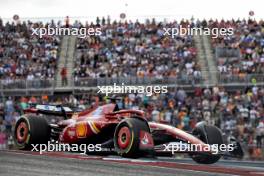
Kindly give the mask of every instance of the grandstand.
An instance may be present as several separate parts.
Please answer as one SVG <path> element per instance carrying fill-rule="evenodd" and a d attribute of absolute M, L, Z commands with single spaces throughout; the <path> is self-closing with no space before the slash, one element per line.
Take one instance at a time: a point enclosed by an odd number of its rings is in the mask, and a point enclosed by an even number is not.
<path fill-rule="evenodd" d="M 46 36 L 42 38 L 35 36 L 31 36 L 31 28 L 38 27 L 43 27 L 42 23 L 23 22 L 23 23 L 16 25 L 12 23 L 7 22 L 6 24 L 0 26 L 1 39 L 0 44 L 0 76 L 1 84 L 0 88 L 2 93 L 9 91 L 10 94 L 15 95 L 18 93 L 32 89 L 36 89 L 41 88 L 45 89 L 54 86 L 53 81 L 55 78 L 56 70 L 59 58 L 58 56 L 60 44 L 61 39 L 57 36 Z"/>
<path fill-rule="evenodd" d="M 102 29 L 102 36 L 81 39 L 74 36 L 46 36 L 41 39 L 36 36 L 31 36 L 31 27 L 42 27 L 48 24 L 26 22 L 16 25 L 12 23 L 1 24 L 0 72 L 1 84 L 0 89 L 2 95 L 23 95 L 40 94 L 44 91 L 50 95 L 65 91 L 77 92 L 92 89 L 99 85 L 118 83 L 146 85 L 165 84 L 171 87 L 184 87 L 191 91 L 193 87 L 204 87 L 217 85 L 234 88 L 238 87 L 243 88 L 252 85 L 263 85 L 263 66 L 264 62 L 263 49 L 263 22 L 249 21 L 205 21 L 199 22 L 179 21 L 180 25 L 203 25 L 203 27 L 235 27 L 235 36 L 228 37 L 211 38 L 207 36 L 179 36 L 175 38 L 164 37 L 161 30 L 165 27 L 175 26 L 176 22 L 165 23 L 148 20 L 144 23 L 134 22 L 119 22 L 107 23 L 104 19 L 98 22 Z M 60 71 L 63 67 L 67 67 L 67 77 L 69 84 L 62 87 Z M 95 24 L 74 23 L 74 26 L 90 28 Z M 54 26 L 53 20 L 49 25 Z"/>

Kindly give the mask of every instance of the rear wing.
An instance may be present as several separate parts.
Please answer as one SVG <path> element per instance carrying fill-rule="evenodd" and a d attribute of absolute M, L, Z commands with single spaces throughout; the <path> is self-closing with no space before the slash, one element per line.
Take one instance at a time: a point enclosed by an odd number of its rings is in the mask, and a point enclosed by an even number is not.
<path fill-rule="evenodd" d="M 36 105 L 36 106 L 35 108 L 39 110 L 46 111 L 58 112 L 62 112 L 64 110 L 66 112 L 73 112 L 73 110 L 71 108 L 60 105 Z"/>
<path fill-rule="evenodd" d="M 71 108 L 60 105 L 50 105 L 33 104 L 29 105 L 32 106 L 29 108 L 24 110 L 24 113 L 34 113 L 38 114 L 38 113 L 42 114 L 51 115 L 62 116 L 66 118 L 64 119 L 68 118 L 68 115 L 72 115 L 74 112 Z"/>

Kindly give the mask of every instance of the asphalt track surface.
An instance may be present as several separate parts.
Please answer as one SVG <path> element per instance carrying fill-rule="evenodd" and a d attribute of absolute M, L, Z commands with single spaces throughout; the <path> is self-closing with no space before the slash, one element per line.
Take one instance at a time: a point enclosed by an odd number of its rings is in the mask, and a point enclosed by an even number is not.
<path fill-rule="evenodd" d="M 67 153 L 53 152 L 45 153 L 41 155 L 36 152 L 29 152 L 13 150 L 14 151 L 0 151 L 0 176 L 52 176 L 56 175 L 67 176 L 132 176 L 191 176 L 207 176 L 230 175 L 260 176 L 264 176 L 264 162 L 240 161 L 230 161 L 222 160 L 215 164 L 211 165 L 203 165 L 197 164 L 190 159 L 161 158 L 155 159 L 144 158 L 140 159 L 126 159 L 115 156 L 90 156 L 73 153 Z"/>

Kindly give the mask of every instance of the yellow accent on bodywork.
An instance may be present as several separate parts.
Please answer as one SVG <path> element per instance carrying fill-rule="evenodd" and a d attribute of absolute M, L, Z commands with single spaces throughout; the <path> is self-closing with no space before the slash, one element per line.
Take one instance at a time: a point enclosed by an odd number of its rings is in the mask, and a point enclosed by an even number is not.
<path fill-rule="evenodd" d="M 100 131 L 96 126 L 94 122 L 91 122 L 92 127 L 96 132 L 97 133 L 101 132 Z"/>
<path fill-rule="evenodd" d="M 77 137 L 81 138 L 86 136 L 87 132 L 87 124 L 85 123 L 79 123 L 77 124 L 76 125 L 76 131 Z"/>

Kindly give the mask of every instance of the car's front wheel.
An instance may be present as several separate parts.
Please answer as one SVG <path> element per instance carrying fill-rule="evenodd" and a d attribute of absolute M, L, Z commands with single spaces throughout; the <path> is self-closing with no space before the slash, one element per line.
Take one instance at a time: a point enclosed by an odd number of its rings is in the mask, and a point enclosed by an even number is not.
<path fill-rule="evenodd" d="M 193 129 L 193 135 L 196 136 L 205 143 L 210 145 L 214 145 L 215 144 L 219 146 L 225 142 L 223 142 L 222 133 L 220 129 L 214 126 L 204 124 L 200 126 Z M 217 154 L 190 154 L 191 158 L 196 162 L 202 164 L 212 164 L 218 161 L 221 157 L 221 155 Z"/>

